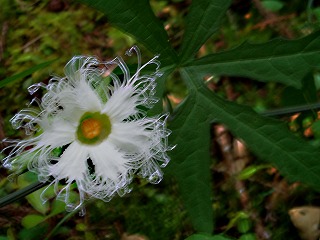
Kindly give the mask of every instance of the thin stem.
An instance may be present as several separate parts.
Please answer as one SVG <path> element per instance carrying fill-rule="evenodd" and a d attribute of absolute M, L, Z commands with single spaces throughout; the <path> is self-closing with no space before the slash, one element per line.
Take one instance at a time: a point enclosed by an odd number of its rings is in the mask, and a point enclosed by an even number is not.
<path fill-rule="evenodd" d="M 262 115 L 267 116 L 281 117 L 282 116 L 289 115 L 302 112 L 313 110 L 319 110 L 320 108 L 320 103 L 312 103 L 314 104 L 309 104 L 296 106 L 283 108 L 279 109 L 272 110 L 268 110 L 264 112 L 261 113 Z"/>
<path fill-rule="evenodd" d="M 46 237 L 45 240 L 49 240 L 60 227 L 62 224 L 70 218 L 76 213 L 77 213 L 77 211 L 73 211 L 69 213 L 56 225 Z"/>
<path fill-rule="evenodd" d="M 14 192 L 0 199 L 0 208 L 5 206 L 22 198 L 26 196 L 39 189 L 40 189 L 50 183 L 48 182 L 35 182 L 24 188 Z"/>
<path fill-rule="evenodd" d="M 308 22 L 311 23 L 312 17 L 312 10 L 313 0 L 308 0 L 307 9 L 307 14 Z"/>

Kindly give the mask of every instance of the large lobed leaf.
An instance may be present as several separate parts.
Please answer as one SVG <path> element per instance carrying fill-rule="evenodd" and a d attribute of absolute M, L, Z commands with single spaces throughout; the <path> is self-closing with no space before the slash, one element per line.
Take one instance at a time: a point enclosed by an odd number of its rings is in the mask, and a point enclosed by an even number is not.
<path fill-rule="evenodd" d="M 254 112 L 251 108 L 227 101 L 213 93 L 203 85 L 203 82 L 192 71 L 183 69 L 181 71 L 184 79 L 194 88 L 198 89 L 197 93 L 194 97 L 190 96 L 195 107 L 194 111 L 202 112 L 205 108 L 211 119 L 225 124 L 233 134 L 243 140 L 250 149 L 258 156 L 265 160 L 269 161 L 277 167 L 283 175 L 287 176 L 290 180 L 303 182 L 311 186 L 316 190 L 320 190 L 320 166 L 319 161 L 320 151 L 318 149 L 289 131 L 284 123 L 273 119 L 264 117 Z M 196 151 L 196 147 L 192 149 L 188 145 L 188 152 Z M 186 125 L 183 125 L 179 131 L 183 132 Z"/>
<path fill-rule="evenodd" d="M 214 225 L 213 218 L 213 212 L 211 204 L 211 194 L 209 144 L 210 140 L 210 120 L 220 122 L 226 125 L 230 130 L 234 134 L 244 141 L 253 152 L 258 156 L 274 164 L 280 171 L 284 175 L 293 180 L 297 180 L 308 184 L 316 189 L 320 190 L 319 182 L 320 180 L 320 166 L 318 163 L 319 150 L 294 135 L 289 131 L 284 123 L 273 119 L 264 117 L 254 112 L 251 108 L 227 101 L 214 94 L 205 87 L 201 79 L 199 79 L 195 73 L 187 69 L 182 69 L 181 72 L 183 77 L 189 86 L 189 94 L 187 98 L 181 105 L 174 116 L 170 126 L 173 132 L 170 140 L 172 144 L 177 144 L 176 148 L 171 154 L 173 161 L 169 164 L 169 169 L 174 175 L 178 181 L 181 194 L 194 226 L 198 232 L 202 232 L 211 233 Z"/>
<path fill-rule="evenodd" d="M 78 0 L 100 11 L 106 15 L 111 24 L 132 36 L 139 42 L 143 44 L 152 52 L 156 54 L 160 54 L 162 63 L 165 65 L 174 63 L 176 58 L 176 54 L 168 41 L 168 37 L 160 21 L 155 16 L 151 8 L 148 0 L 141 0 L 137 1 L 127 0 L 119 0 L 115 1 L 111 0 Z"/>
<path fill-rule="evenodd" d="M 186 26 L 181 48 L 181 61 L 183 62 L 194 56 L 199 49 L 212 34 L 217 31 L 220 25 L 221 20 L 231 3 L 231 0 L 214 0 L 216 1 L 208 0 L 193 0 L 188 14 L 186 20 Z"/>
<path fill-rule="evenodd" d="M 263 44 L 253 44 L 245 43 L 232 50 L 222 52 L 209 55 L 189 63 L 190 69 L 197 72 L 197 77 L 202 77 L 209 74 L 233 76 L 242 76 L 247 77 L 261 81 L 270 82 L 279 82 L 293 87 L 300 88 L 302 78 L 315 67 L 320 65 L 320 30 L 303 38 L 296 40 L 275 39 Z"/>
<path fill-rule="evenodd" d="M 211 233 L 213 229 L 213 213 L 211 205 L 211 194 L 210 167 L 209 145 L 210 137 L 210 125 L 207 114 L 206 109 L 199 107 L 195 92 L 191 92 L 189 96 L 179 109 L 170 125 L 172 130 L 172 134 L 170 139 L 171 143 L 177 144 L 175 149 L 171 153 L 172 160 L 168 167 L 179 183 L 179 188 L 184 201 L 185 206 L 189 213 L 194 227 L 197 231 Z"/>

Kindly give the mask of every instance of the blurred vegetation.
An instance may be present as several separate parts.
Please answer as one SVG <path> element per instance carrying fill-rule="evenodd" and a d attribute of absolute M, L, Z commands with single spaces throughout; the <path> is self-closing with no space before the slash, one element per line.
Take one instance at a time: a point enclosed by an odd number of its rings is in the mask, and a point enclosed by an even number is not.
<path fill-rule="evenodd" d="M 0 0 L 0 80 L 44 62 L 55 59 L 53 64 L 1 89 L 0 90 L 0 138 L 8 137 L 15 138 L 23 137 L 23 133 L 13 130 L 8 120 L 36 96 L 28 96 L 27 87 L 37 82 L 48 82 L 50 75 L 62 75 L 65 63 L 75 54 L 95 55 L 104 61 L 118 55 L 123 55 L 124 51 L 134 44 L 134 40 L 111 26 L 102 14 L 85 6 L 69 0 Z M 43 239 L 47 237 L 54 239 L 129 239 L 125 233 L 142 235 L 140 239 L 160 240 L 167 239 L 183 239 L 193 233 L 192 226 L 183 207 L 176 184 L 167 174 L 165 178 L 159 185 L 154 186 L 137 179 L 132 183 L 134 191 L 122 198 L 116 197 L 110 202 L 92 201 L 87 204 L 87 213 L 83 218 L 64 211 L 64 203 L 52 199 L 43 205 L 40 196 L 41 190 L 30 195 L 25 199 L 0 209 L 0 240 L 11 239 Z M 271 239 L 300 239 L 290 220 L 288 210 L 295 206 L 319 204 L 320 196 L 311 189 L 301 184 L 288 182 L 280 176 L 277 170 L 261 161 L 251 154 L 222 126 L 213 125 L 211 155 L 213 160 L 212 169 L 214 185 L 213 207 L 216 211 L 216 231 L 241 239 L 265 239 L 272 234 Z M 234 47 L 245 41 L 260 43 L 279 36 L 291 39 L 304 36 L 320 28 L 320 6 L 319 2 L 294 0 L 289 2 L 281 0 L 259 1 L 234 0 L 221 29 L 200 49 L 199 56 Z M 232 77 L 213 78 L 207 79 L 209 88 L 230 100 L 249 105 L 259 112 L 282 107 L 315 102 L 317 98 L 308 93 L 320 90 L 320 73 L 315 72 L 308 77 L 314 80 L 310 86 L 306 84 L 304 94 L 297 93 L 292 89 L 276 83 L 258 83 L 246 78 Z M 175 0 L 152 1 L 151 5 L 167 31 L 171 42 L 174 47 L 180 46 L 184 27 L 184 19 L 191 1 Z M 308 111 L 298 115 L 286 116 L 289 127 L 297 134 L 305 137 L 320 147 L 320 127 L 318 114 L 314 111 Z M 0 169 L 0 198 L 31 183 L 37 179 L 32 173 L 21 175 L 17 181 L 10 182 L 7 178 L 8 173 L 3 169 Z M 174 107 L 186 97 L 186 88 L 183 82 L 173 73 L 166 83 L 166 95 Z M 239 144 L 244 150 L 234 147 L 232 152 L 224 152 L 224 147 Z M 140 46 L 145 58 L 152 55 Z M 48 197 L 53 197 L 52 189 L 48 189 Z M 230 155 L 238 161 L 230 163 Z"/>

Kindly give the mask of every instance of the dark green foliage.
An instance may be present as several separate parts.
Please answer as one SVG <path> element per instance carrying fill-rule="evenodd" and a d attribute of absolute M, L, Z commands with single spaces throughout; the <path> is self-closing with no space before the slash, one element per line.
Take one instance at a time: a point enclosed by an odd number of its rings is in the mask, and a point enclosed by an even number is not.
<path fill-rule="evenodd" d="M 206 56 L 195 61 L 189 64 L 199 77 L 210 74 L 248 77 L 256 80 L 278 82 L 298 88 L 302 87 L 301 80 L 311 71 L 320 66 L 320 32 L 315 32 L 302 39 L 296 40 L 292 40 L 276 39 L 264 44 L 256 44 L 254 45 L 246 43 L 232 50 Z"/>
<path fill-rule="evenodd" d="M 105 14 L 110 22 L 120 29 L 134 37 L 137 41 L 142 43 L 151 51 L 162 56 L 160 59 L 163 63 L 167 64 L 176 63 L 176 55 L 169 43 L 167 35 L 158 19 L 154 16 L 148 0 L 134 1 L 126 0 L 122 0 L 115 2 L 111 0 L 105 0 L 91 1 L 81 0 L 81 2 L 85 3 L 94 8 L 95 8 Z"/>
<path fill-rule="evenodd" d="M 301 188 L 309 188 L 311 198 L 315 199 L 315 192 L 320 191 L 319 135 L 319 122 L 314 111 L 307 111 L 298 118 L 290 121 L 291 132 L 285 123 L 255 112 L 252 108 L 229 100 L 237 98 L 219 89 L 226 87 L 241 88 L 242 93 L 249 95 L 257 89 L 268 89 L 274 96 L 266 98 L 254 96 L 252 106 L 256 109 L 259 101 L 263 103 L 262 109 L 269 108 L 267 102 L 273 99 L 279 102 L 278 106 L 284 107 L 300 105 L 318 102 L 318 90 L 314 80 L 314 74 L 320 67 L 320 33 L 312 23 L 312 16 L 319 17 L 317 7 L 312 14 L 309 3 L 309 23 L 313 26 L 306 29 L 311 34 L 300 34 L 298 39 L 290 40 L 278 37 L 278 32 L 286 32 L 279 25 L 275 32 L 257 33 L 254 21 L 250 19 L 252 15 L 261 20 L 261 16 L 249 8 L 242 11 L 252 13 L 239 21 L 226 11 L 231 6 L 231 10 L 238 7 L 236 2 L 217 0 L 192 0 L 190 6 L 186 5 L 185 25 L 181 42 L 170 42 L 171 38 L 164 29 L 167 19 L 160 21 L 147 0 L 136 1 L 126 0 L 115 1 L 107 0 L 81 0 L 81 2 L 101 12 L 107 19 L 90 11 L 93 17 L 89 21 L 79 12 L 75 10 L 53 15 L 51 20 L 44 18 L 41 24 L 34 18 L 30 23 L 32 31 L 43 32 L 44 41 L 39 44 L 40 56 L 16 52 L 17 61 L 11 60 L 6 64 L 15 66 L 20 62 L 30 61 L 32 66 L 58 55 L 59 47 L 54 40 L 60 31 L 73 33 L 67 47 L 74 47 L 73 53 L 80 51 L 79 38 L 82 34 L 90 34 L 94 29 L 93 21 L 106 23 L 116 27 L 133 38 L 153 54 L 160 54 L 163 76 L 158 79 L 157 96 L 170 95 L 170 89 L 165 89 L 165 81 L 177 76 L 183 80 L 187 88 L 184 92 L 187 96 L 173 110 L 168 125 L 172 132 L 169 144 L 177 146 L 170 154 L 172 159 L 165 172 L 165 177 L 173 176 L 177 183 L 180 195 L 194 230 L 186 230 L 183 226 L 189 226 L 189 221 L 183 222 L 185 214 L 181 207 L 180 202 L 175 200 L 170 189 L 176 184 L 167 184 L 156 190 L 143 186 L 139 196 L 133 194 L 121 200 L 114 199 L 108 204 L 99 202 L 88 206 L 93 215 L 75 224 L 75 229 L 89 239 L 94 235 L 93 230 L 85 235 L 88 222 L 98 226 L 119 221 L 118 216 L 123 217 L 120 225 L 126 231 L 148 235 L 152 239 L 179 239 L 184 238 L 196 231 L 188 240 L 228 240 L 227 235 L 243 239 L 254 239 L 253 216 L 259 215 L 268 217 L 276 211 L 279 219 L 285 219 L 285 223 L 273 222 L 265 224 L 265 228 L 272 229 L 274 239 L 283 239 L 291 225 L 286 211 L 296 203 L 288 197 L 275 195 L 274 185 L 283 186 L 287 195 L 300 196 L 304 194 L 292 191 L 286 183 L 296 181 L 304 184 Z M 256 162 L 247 168 L 243 167 L 240 172 L 233 172 L 229 169 L 220 171 L 217 163 L 220 156 L 212 154 L 212 123 L 222 124 L 236 137 L 243 141 L 256 158 Z M 29 236 L 36 237 L 48 228 L 52 229 L 50 235 L 65 236 L 65 232 L 59 228 L 71 215 L 61 219 L 56 228 L 47 226 L 42 219 L 50 219 L 61 213 L 60 209 L 50 216 L 45 210 L 40 217 L 29 214 L 29 218 L 24 218 L 25 225 L 31 228 L 21 230 L 20 236 L 27 240 Z M 249 206 L 239 205 L 241 198 L 240 189 L 230 187 L 240 185 L 245 189 L 246 181 L 252 181 L 253 185 L 248 190 L 248 195 L 252 197 Z M 262 5 L 265 9 L 276 12 L 284 11 L 286 2 L 280 1 L 262 1 Z M 14 68 L 10 71 L 22 73 L 1 81 L 0 86 L 27 76 L 47 62 L 25 71 L 18 71 Z M 65 20 L 72 16 L 76 17 L 76 27 L 67 24 L 57 32 L 59 22 Z M 275 39 L 261 43 L 238 42 L 236 38 L 242 39 L 248 35 L 248 39 L 266 40 L 275 35 Z M 121 234 L 110 227 L 100 227 L 113 239 L 119 238 Z M 19 38 L 24 37 L 30 41 L 34 35 L 18 31 L 9 33 Z M 218 47 L 219 34 L 224 35 L 228 46 Z M 152 110 L 152 114 L 162 112 L 162 101 Z M 308 129 L 314 132 L 309 142 L 303 137 Z M 250 30 L 239 30 L 240 21 L 245 21 Z M 165 2 L 171 6 L 184 5 L 184 1 Z M 235 82 L 236 77 L 244 77 L 250 84 L 244 82 Z M 39 225 L 30 227 L 29 220 L 39 221 Z M 11 45 L 13 49 L 22 44 L 18 41 Z M 42 29 L 47 23 L 51 30 L 47 32 Z M 202 46 L 215 51 L 201 51 Z M 306 199 L 301 204 L 314 204 Z M 296 21 L 296 25 L 303 29 L 301 22 Z M 33 16 L 41 16 L 36 10 Z M 225 23 L 227 18 L 232 27 Z M 205 84 L 207 78 L 213 81 Z M 238 45 L 230 50 L 227 47 Z M 284 207 L 277 207 L 280 202 Z M 80 35 L 76 29 L 82 30 Z M 171 106 L 165 105 L 167 110 Z M 96 219 L 103 219 L 100 223 Z M 223 24 L 224 28 L 218 29 Z M 62 35 L 64 39 L 69 37 Z"/>

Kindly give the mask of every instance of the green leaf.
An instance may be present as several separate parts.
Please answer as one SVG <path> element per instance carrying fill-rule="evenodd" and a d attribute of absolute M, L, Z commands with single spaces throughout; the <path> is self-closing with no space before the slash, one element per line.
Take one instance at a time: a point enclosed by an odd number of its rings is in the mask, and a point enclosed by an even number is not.
<path fill-rule="evenodd" d="M 41 198 L 42 189 L 35 190 L 34 188 L 34 192 L 30 193 L 25 197 L 29 203 L 34 209 L 43 214 L 45 214 L 49 209 L 49 203 L 47 202 L 45 202 L 45 204 Z M 18 179 L 18 183 L 21 188 L 27 188 L 33 185 L 34 184 L 30 185 L 32 183 L 29 178 L 33 177 L 33 173 L 29 172 L 27 172 L 19 177 Z M 42 184 L 38 184 L 40 185 L 36 185 L 36 187 L 43 186 Z"/>
<path fill-rule="evenodd" d="M 38 239 L 44 239 L 44 237 L 49 228 L 49 224 L 46 222 L 42 222 L 40 223 L 34 227 L 30 228 L 25 228 L 21 229 L 18 233 L 18 237 L 15 238 L 17 239 L 31 240 Z"/>
<path fill-rule="evenodd" d="M 66 206 L 65 202 L 63 202 L 58 200 L 54 200 L 54 203 L 53 201 L 51 210 L 50 214 L 46 217 L 48 218 L 52 217 L 63 212 L 65 212 L 65 204 Z"/>
<path fill-rule="evenodd" d="M 22 219 L 21 223 L 23 227 L 28 229 L 33 227 L 44 221 L 46 219 L 45 217 L 40 215 L 31 214 L 26 216 Z"/>
<path fill-rule="evenodd" d="M 52 60 L 50 61 L 44 62 L 33 67 L 22 72 L 12 76 L 4 79 L 0 81 L 0 88 L 4 87 L 5 86 L 10 83 L 12 83 L 29 75 L 30 75 L 35 72 L 48 66 L 56 60 Z"/>
<path fill-rule="evenodd" d="M 265 0 L 261 2 L 264 8 L 268 9 L 267 10 L 275 12 L 278 11 L 283 8 L 284 4 L 283 2 L 276 0 Z"/>
<path fill-rule="evenodd" d="M 312 11 L 314 15 L 317 19 L 318 23 L 320 20 L 320 7 L 316 7 L 318 8 L 314 8 Z"/>
<path fill-rule="evenodd" d="M 156 54 L 160 54 L 160 59 L 164 64 L 174 63 L 176 58 L 176 54 L 168 41 L 168 37 L 160 21 L 155 16 L 151 8 L 148 0 L 141 0 L 137 1 L 127 0 L 120 0 L 116 1 L 112 0 L 78 0 L 104 13 L 110 22 L 112 24 L 119 29 L 132 36 L 139 42 L 143 44 L 152 52 Z"/>
<path fill-rule="evenodd" d="M 255 174 L 259 171 L 266 168 L 270 168 L 270 166 L 268 165 L 251 165 L 247 167 L 241 171 L 237 177 L 240 180 L 246 180 L 253 176 Z"/>
<path fill-rule="evenodd" d="M 241 235 L 242 236 L 238 239 L 241 240 L 256 240 L 257 239 L 255 234 L 251 233 L 249 233 Z"/>
<path fill-rule="evenodd" d="M 231 0 L 193 0 L 190 7 L 190 10 L 186 19 L 186 26 L 181 48 L 181 61 L 183 62 L 194 56 L 199 49 L 212 34 L 218 30 L 222 18 L 225 14 L 227 10 L 231 3 Z"/>
<path fill-rule="evenodd" d="M 48 183 L 35 182 L 35 183 L 28 185 L 28 186 L 21 189 L 6 196 L 0 199 L 0 208 L 5 206 L 22 198 L 30 194 L 47 185 Z"/>
<path fill-rule="evenodd" d="M 297 89 L 289 86 L 285 88 L 282 94 L 281 101 L 283 106 L 296 106 L 304 104 L 314 103 L 317 102 L 318 96 L 317 98 L 317 93 L 314 78 L 312 73 L 311 72 L 305 76 L 302 80 L 302 87 L 301 89 Z"/>
<path fill-rule="evenodd" d="M 188 238 L 185 239 L 188 240 L 232 240 L 229 238 L 227 238 L 223 236 L 219 235 L 211 236 L 204 234 L 193 234 L 193 235 L 188 237 Z"/>
<path fill-rule="evenodd" d="M 210 119 L 222 123 L 227 126 L 230 131 L 236 136 L 244 141 L 249 148 L 258 156 L 270 162 L 276 166 L 281 173 L 293 181 L 300 181 L 307 184 L 320 191 L 319 180 L 320 182 L 320 167 L 319 160 L 320 150 L 302 139 L 296 136 L 288 130 L 286 125 L 280 121 L 264 117 L 254 112 L 251 108 L 227 101 L 213 93 L 204 85 L 202 80 L 197 78 L 193 72 L 186 70 L 181 70 L 184 79 L 194 88 L 198 89 L 197 95 L 192 98 L 194 107 L 193 111 L 197 112 L 201 112 L 205 109 L 210 115 Z M 198 150 L 194 146 L 193 149 L 189 149 L 190 152 Z M 184 129 L 180 129 L 182 132 Z M 192 148 L 192 146 L 187 147 Z"/>
<path fill-rule="evenodd" d="M 27 200 L 32 207 L 39 212 L 43 214 L 45 214 L 49 209 L 49 203 L 47 202 L 43 202 L 41 198 L 41 196 L 42 190 L 38 190 L 32 193 L 27 196 L 26 197 Z"/>
<path fill-rule="evenodd" d="M 194 227 L 197 231 L 202 232 L 211 233 L 213 229 L 213 215 L 211 199 L 210 166 L 209 146 L 210 136 L 210 124 L 207 118 L 207 112 L 205 108 L 200 108 L 195 104 L 197 101 L 195 93 L 191 92 L 189 96 L 179 109 L 170 125 L 172 132 L 170 143 L 177 144 L 171 155 L 173 160 L 169 164 L 169 171 L 173 172 L 179 184 L 179 188 L 184 201 L 184 204 L 189 214 Z"/>
<path fill-rule="evenodd" d="M 314 68 L 320 66 L 320 30 L 303 38 L 296 40 L 275 39 L 263 44 L 253 44 L 245 43 L 236 48 L 231 50 L 209 55 L 189 63 L 190 69 L 197 72 L 197 77 L 202 77 L 209 74 L 247 77 L 265 82 L 279 82 L 293 87 L 300 88 L 302 78 Z"/>

